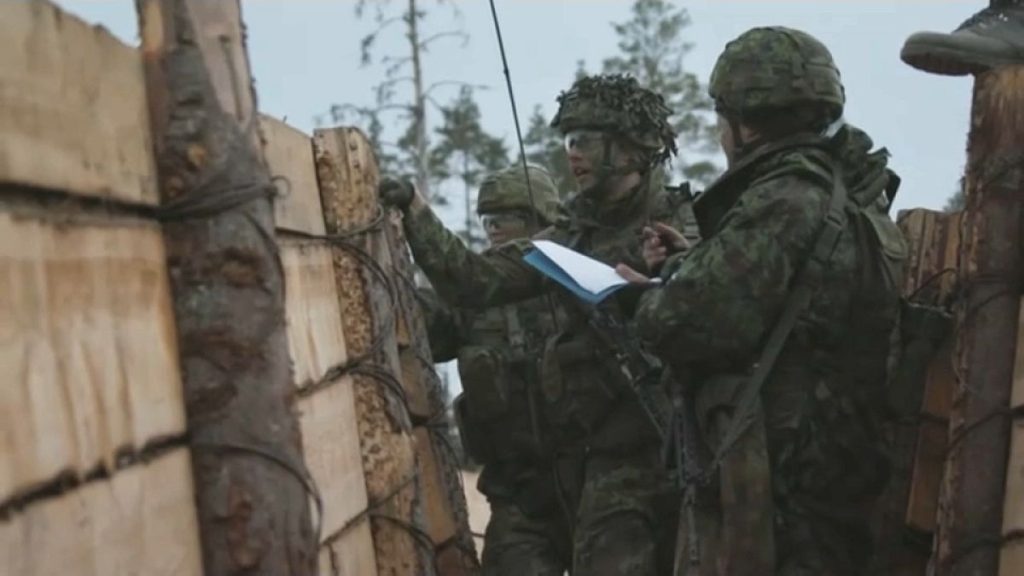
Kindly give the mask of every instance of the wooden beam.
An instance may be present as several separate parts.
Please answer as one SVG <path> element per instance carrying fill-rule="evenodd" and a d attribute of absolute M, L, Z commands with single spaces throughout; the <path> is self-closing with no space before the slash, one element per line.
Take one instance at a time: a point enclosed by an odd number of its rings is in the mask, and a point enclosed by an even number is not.
<path fill-rule="evenodd" d="M 1002 528 L 1003 536 L 1006 540 L 1000 553 L 999 576 L 1015 576 L 1024 572 L 1024 494 L 1024 344 L 1024 339 L 1019 335 L 1024 334 L 1024 306 L 1022 306 L 1018 322 L 1018 343 L 1015 362 L 1010 406 L 1014 414 L 1010 452 L 1007 469 Z"/>
<path fill-rule="evenodd" d="M 138 51 L 120 42 L 106 30 L 89 25 L 47 1 L 0 2 L 0 92 L 3 102 L 0 108 L 0 182 L 38 189 L 58 190 L 66 193 L 148 205 L 159 203 L 142 64 Z"/>
<path fill-rule="evenodd" d="M 164 203 L 185 201 L 193 208 L 203 201 L 210 203 L 200 212 L 179 211 L 164 227 L 178 331 L 205 570 L 207 574 L 313 575 L 317 568 L 317 545 L 309 512 L 308 499 L 285 330 L 283 280 L 274 235 L 273 207 L 264 192 L 272 185 L 262 154 L 258 120 L 238 1 L 172 0 L 136 0 L 161 196 Z"/>
<path fill-rule="evenodd" d="M 114 470 L 119 456 L 140 453 L 149 444 L 184 435 L 186 423 L 174 321 L 161 227 L 141 219 L 92 214 L 3 200 L 0 205 L 0 274 L 6 286 L 0 299 L 0 365 L 5 366 L 0 395 L 0 504 L 22 497 L 65 476 L 79 479 L 99 468 Z"/>
<path fill-rule="evenodd" d="M 975 78 L 974 96 L 965 183 L 966 201 L 961 277 L 962 299 L 959 309 L 956 368 L 959 375 L 951 419 L 950 442 L 939 522 L 937 565 L 939 576 L 962 576 L 997 573 L 999 560 L 1011 420 L 1008 416 L 1017 336 L 1024 251 L 1021 246 L 1024 190 L 1024 162 L 1020 161 L 1024 144 L 1024 64 L 983 73 Z"/>
<path fill-rule="evenodd" d="M 334 266 L 346 345 L 350 359 L 361 359 L 360 368 L 352 371 L 357 421 L 370 515 L 378 574 L 385 576 L 434 574 L 433 551 L 428 542 L 424 542 L 423 509 L 414 442 L 405 391 L 397 376 L 400 372 L 394 330 L 393 290 L 390 257 L 378 216 L 376 163 L 368 141 L 357 129 L 336 128 L 314 132 L 314 151 L 328 234 L 348 236 L 334 251 Z"/>
<path fill-rule="evenodd" d="M 415 397 L 423 399 L 418 406 L 410 408 L 418 422 L 416 432 L 420 471 L 427 505 L 427 529 L 437 550 L 439 570 L 443 574 L 452 576 L 477 573 L 480 568 L 469 522 L 468 506 L 462 484 L 458 456 L 444 439 L 444 427 L 450 426 L 442 383 L 433 365 L 426 326 L 416 294 L 413 265 L 404 236 L 400 214 L 392 213 L 386 230 L 390 249 L 398 308 L 396 331 L 404 389 L 414 391 Z"/>
<path fill-rule="evenodd" d="M 112 478 L 94 480 L 58 496 L 34 502 L 0 522 L 0 573 L 12 576 L 61 576 L 73 573 L 77 576 L 151 575 L 197 576 L 203 575 L 188 451 L 180 448 L 159 456 L 149 463 L 138 463 L 116 472 Z"/>

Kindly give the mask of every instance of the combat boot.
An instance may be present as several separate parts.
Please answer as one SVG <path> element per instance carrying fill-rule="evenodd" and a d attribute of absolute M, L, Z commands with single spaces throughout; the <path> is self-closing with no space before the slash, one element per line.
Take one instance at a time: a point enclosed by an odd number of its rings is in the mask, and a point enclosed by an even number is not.
<path fill-rule="evenodd" d="M 963 23 L 953 33 L 919 32 L 912 35 L 905 42 L 901 52 L 901 59 L 915 68 L 929 73 L 958 76 L 982 73 L 996 68 L 1024 63 L 1024 0 L 1004 0 L 995 2 L 989 7 L 982 10 Z"/>

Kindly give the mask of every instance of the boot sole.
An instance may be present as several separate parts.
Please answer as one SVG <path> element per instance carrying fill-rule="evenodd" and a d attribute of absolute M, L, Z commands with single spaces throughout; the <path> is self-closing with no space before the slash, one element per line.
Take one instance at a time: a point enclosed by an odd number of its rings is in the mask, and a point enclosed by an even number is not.
<path fill-rule="evenodd" d="M 1013 49 L 1007 47 L 1006 43 L 978 36 L 954 35 L 940 33 L 922 32 L 911 35 L 904 44 L 900 57 L 906 64 L 923 71 L 940 75 L 961 76 L 983 73 L 998 67 L 1024 63 L 1024 57 L 1012 53 Z"/>

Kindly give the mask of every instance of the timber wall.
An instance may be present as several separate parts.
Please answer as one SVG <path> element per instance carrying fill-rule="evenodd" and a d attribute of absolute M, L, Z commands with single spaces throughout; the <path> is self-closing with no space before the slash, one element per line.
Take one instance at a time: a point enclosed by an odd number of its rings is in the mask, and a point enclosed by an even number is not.
<path fill-rule="evenodd" d="M 185 407 L 163 239 L 142 62 L 137 50 L 44 1 L 0 2 L 0 319 L 0 544 L 0 573 L 33 576 L 68 574 L 106 576 L 141 574 L 202 574 Z M 318 130 L 313 137 L 270 117 L 260 118 L 267 163 L 280 191 L 275 204 L 278 249 L 285 278 L 289 349 L 305 462 L 317 486 L 321 575 L 472 574 L 478 569 L 455 458 L 442 433 L 445 409 L 414 298 L 411 266 L 396 215 L 381 212 L 376 200 L 376 163 L 365 137 L 353 128 Z"/>

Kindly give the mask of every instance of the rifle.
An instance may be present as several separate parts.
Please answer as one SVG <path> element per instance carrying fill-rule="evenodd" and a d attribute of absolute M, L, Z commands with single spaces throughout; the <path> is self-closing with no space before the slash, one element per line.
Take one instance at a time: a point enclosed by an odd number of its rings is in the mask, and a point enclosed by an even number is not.
<path fill-rule="evenodd" d="M 661 365 L 654 357 L 642 349 L 628 324 L 618 320 L 606 310 L 595 307 L 588 310 L 586 316 L 592 333 L 595 334 L 606 351 L 614 355 L 613 361 L 651 423 L 656 430 L 663 443 L 669 440 L 671 413 L 667 396 L 660 385 Z"/>
<path fill-rule="evenodd" d="M 666 446 L 667 458 L 671 458 L 674 466 L 676 484 L 682 495 L 680 521 L 677 534 L 673 570 L 673 576 L 692 573 L 700 566 L 700 545 L 696 523 L 697 490 L 707 482 L 707 475 L 699 450 L 700 443 L 696 426 L 693 395 L 689 386 L 681 382 L 669 382 L 672 377 L 671 371 L 666 370 L 665 375 L 668 390 L 672 401 L 672 425 L 670 443 Z M 684 570 L 684 565 L 691 570 Z"/>

